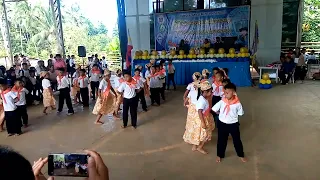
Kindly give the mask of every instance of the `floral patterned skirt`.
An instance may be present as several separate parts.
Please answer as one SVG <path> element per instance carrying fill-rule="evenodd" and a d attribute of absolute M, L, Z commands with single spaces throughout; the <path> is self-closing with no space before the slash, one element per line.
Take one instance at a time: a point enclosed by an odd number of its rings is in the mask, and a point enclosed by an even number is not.
<path fill-rule="evenodd" d="M 80 87 L 72 87 L 71 90 L 71 96 L 74 97 L 76 96 L 79 91 L 80 93 Z"/>
<path fill-rule="evenodd" d="M 117 95 L 116 102 L 116 107 L 120 107 L 120 106 L 123 101 L 123 96 L 117 91 L 116 90 Z"/>
<path fill-rule="evenodd" d="M 187 143 L 194 145 L 199 145 L 201 141 L 202 142 L 205 141 L 210 141 L 212 136 L 212 131 L 213 131 L 215 127 L 214 128 L 213 118 L 211 114 L 210 114 L 206 116 L 204 114 L 204 118 L 207 128 L 208 129 L 203 129 L 201 126 L 201 121 L 199 117 L 198 112 L 195 105 L 191 103 L 190 104 L 188 108 L 188 112 L 186 125 L 185 132 L 183 136 L 184 141 Z"/>
<path fill-rule="evenodd" d="M 51 94 L 49 90 L 50 89 L 44 89 L 43 92 L 43 103 L 44 107 L 53 107 L 51 106 L 55 107 L 56 103 L 56 101 L 52 95 Z"/>
<path fill-rule="evenodd" d="M 101 114 L 101 115 L 105 115 L 112 114 L 114 112 L 115 108 L 116 100 L 115 96 L 111 91 L 107 97 L 103 97 L 103 99 L 102 99 L 99 97 L 98 97 L 96 102 L 92 113 L 96 115 Z"/>

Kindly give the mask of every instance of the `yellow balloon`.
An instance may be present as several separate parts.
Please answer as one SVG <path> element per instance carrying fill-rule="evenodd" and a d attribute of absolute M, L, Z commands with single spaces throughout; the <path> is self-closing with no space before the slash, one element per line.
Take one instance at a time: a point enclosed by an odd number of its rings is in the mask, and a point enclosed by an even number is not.
<path fill-rule="evenodd" d="M 260 82 L 262 84 L 266 84 L 266 80 L 261 79 Z"/>
<path fill-rule="evenodd" d="M 170 53 L 171 56 L 175 56 L 176 55 L 176 51 L 175 50 L 171 50 Z"/>
<path fill-rule="evenodd" d="M 180 50 L 179 53 L 179 55 L 184 55 L 184 50 Z"/>
<path fill-rule="evenodd" d="M 219 48 L 218 51 L 219 54 L 224 54 L 225 52 L 226 51 L 222 48 Z"/>
<path fill-rule="evenodd" d="M 267 84 L 271 84 L 271 80 L 267 80 L 266 83 Z"/>
<path fill-rule="evenodd" d="M 194 55 L 190 54 L 187 56 L 189 59 L 193 58 L 193 56 Z"/>
<path fill-rule="evenodd" d="M 235 49 L 234 48 L 230 48 L 229 50 L 229 54 L 235 54 Z"/>
<path fill-rule="evenodd" d="M 154 50 L 153 49 L 152 54 L 153 56 L 157 56 L 158 54 L 158 52 Z"/>
<path fill-rule="evenodd" d="M 246 53 L 246 48 L 245 47 L 241 47 L 240 49 L 240 53 Z"/>
<path fill-rule="evenodd" d="M 246 53 L 240 53 L 240 57 L 246 57 Z"/>
<path fill-rule="evenodd" d="M 269 80 L 269 75 L 270 74 L 266 73 L 262 75 L 262 79 L 265 80 Z"/>
<path fill-rule="evenodd" d="M 166 55 L 166 51 L 164 50 L 162 50 L 161 55 L 165 56 Z"/>
<path fill-rule="evenodd" d="M 188 55 L 183 55 L 184 58 L 188 57 L 186 56 Z"/>
<path fill-rule="evenodd" d="M 226 55 L 228 59 L 229 58 L 231 57 L 231 54 L 228 54 Z"/>
<path fill-rule="evenodd" d="M 149 54 L 148 50 L 145 50 L 142 55 L 144 56 L 148 56 Z"/>
<path fill-rule="evenodd" d="M 148 57 L 143 55 L 142 58 L 142 59 L 146 60 L 147 58 Z"/>
<path fill-rule="evenodd" d="M 236 54 L 231 54 L 230 56 L 231 58 L 235 58 Z"/>
<path fill-rule="evenodd" d="M 205 50 L 204 49 L 200 49 L 200 54 L 203 55 L 205 54 Z"/>
<path fill-rule="evenodd" d="M 209 54 L 214 54 L 215 52 L 216 51 L 212 48 L 209 49 Z"/>
<path fill-rule="evenodd" d="M 183 55 L 178 55 L 179 60 L 180 59 L 183 59 Z"/>
<path fill-rule="evenodd" d="M 197 58 L 197 56 L 198 55 L 194 54 L 193 53 L 192 58 Z"/>
<path fill-rule="evenodd" d="M 190 49 L 189 51 L 189 55 L 191 55 L 195 54 L 195 50 L 194 49 Z"/>

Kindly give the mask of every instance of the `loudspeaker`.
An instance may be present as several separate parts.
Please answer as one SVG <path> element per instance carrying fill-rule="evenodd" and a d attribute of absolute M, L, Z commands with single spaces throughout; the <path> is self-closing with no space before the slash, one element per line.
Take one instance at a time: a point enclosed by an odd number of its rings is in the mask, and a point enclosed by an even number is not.
<path fill-rule="evenodd" d="M 78 46 L 78 56 L 81 57 L 86 57 L 86 48 L 83 46 Z"/>

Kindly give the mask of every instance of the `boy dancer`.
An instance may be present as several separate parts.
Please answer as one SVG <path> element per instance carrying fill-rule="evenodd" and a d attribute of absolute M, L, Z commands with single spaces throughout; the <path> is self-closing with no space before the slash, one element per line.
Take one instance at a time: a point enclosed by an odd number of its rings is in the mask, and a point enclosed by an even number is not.
<path fill-rule="evenodd" d="M 85 69 L 81 69 L 80 71 L 80 75 L 78 79 L 79 84 L 80 88 L 81 100 L 82 98 L 83 106 L 85 107 L 89 107 L 89 91 L 88 87 L 89 81 L 86 75 L 86 71 Z"/>
<path fill-rule="evenodd" d="M 17 136 L 21 134 L 22 134 L 21 127 L 21 120 L 19 120 L 19 118 L 17 114 L 17 107 L 14 103 L 18 101 L 18 99 L 15 93 L 11 91 L 10 87 L 9 89 L 5 79 L 0 79 L 0 90 L 1 97 L 3 101 L 4 112 L 5 116 L 6 126 L 8 134 L 8 136 L 13 136 L 13 135 Z"/>
<path fill-rule="evenodd" d="M 121 84 L 118 90 L 123 96 L 123 126 L 120 127 L 125 128 L 127 127 L 128 119 L 128 114 L 130 108 L 131 122 L 132 126 L 135 130 L 137 127 L 137 99 L 136 95 L 141 91 L 141 87 L 137 83 L 131 76 L 130 72 L 126 71 L 125 73 L 124 71 L 124 78 L 125 82 Z"/>
<path fill-rule="evenodd" d="M 147 112 L 147 106 L 146 102 L 145 97 L 144 87 L 146 86 L 146 80 L 142 77 L 140 76 L 140 72 L 142 72 L 138 69 L 135 69 L 135 76 L 133 78 L 142 89 L 137 95 L 138 97 L 137 101 L 138 100 L 140 99 L 143 111 Z"/>
<path fill-rule="evenodd" d="M 97 64 L 94 64 L 91 71 L 90 83 L 91 87 L 92 95 L 92 99 L 95 100 L 96 98 L 97 93 L 98 93 L 99 84 L 100 76 L 101 78 L 101 73 L 99 69 Z"/>
<path fill-rule="evenodd" d="M 171 81 L 172 81 L 174 88 L 174 90 L 176 90 L 176 86 L 174 78 L 175 72 L 175 68 L 173 64 L 172 65 L 172 60 L 169 60 L 167 70 L 168 68 L 168 79 L 167 90 L 169 90 Z"/>
<path fill-rule="evenodd" d="M 17 79 L 13 88 L 12 89 L 13 93 L 14 92 L 18 99 L 18 102 L 15 103 L 17 107 L 17 114 L 20 121 L 21 121 L 21 117 L 23 121 L 22 121 L 25 128 L 28 127 L 28 118 L 26 102 L 26 94 L 30 93 L 29 92 L 26 88 L 23 87 L 23 83 L 21 79 Z"/>
<path fill-rule="evenodd" d="M 221 159 L 225 157 L 225 152 L 227 145 L 228 138 L 229 134 L 231 134 L 233 141 L 234 146 L 238 156 L 243 163 L 247 161 L 244 156 L 242 141 L 241 142 L 238 116 L 242 116 L 244 113 L 242 106 L 236 94 L 236 87 L 233 83 L 229 83 L 224 87 L 225 91 L 225 97 L 212 107 L 212 110 L 217 113 L 219 112 L 219 122 L 217 148 L 217 155 L 216 162 L 221 162 Z"/>
<path fill-rule="evenodd" d="M 160 78 L 159 73 L 156 73 L 155 65 L 150 68 L 150 73 L 147 77 L 149 80 L 150 86 L 150 91 L 151 105 L 155 105 L 153 104 L 156 103 L 160 106 L 160 95 L 159 86 L 163 85 L 162 84 L 160 80 Z"/>
<path fill-rule="evenodd" d="M 72 105 L 70 94 L 70 83 L 68 79 L 64 74 L 65 74 L 65 69 L 63 68 L 59 68 L 58 71 L 57 81 L 58 83 L 58 90 L 60 91 L 59 98 L 58 113 L 62 112 L 62 111 L 64 104 L 65 99 L 66 101 L 66 102 L 68 109 L 68 115 L 73 115 L 74 113 L 74 111 Z"/>

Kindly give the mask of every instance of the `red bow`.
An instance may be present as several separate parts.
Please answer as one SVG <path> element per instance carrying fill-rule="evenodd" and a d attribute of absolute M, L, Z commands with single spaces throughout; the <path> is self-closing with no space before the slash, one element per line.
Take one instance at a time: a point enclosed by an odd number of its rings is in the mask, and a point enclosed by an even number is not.
<path fill-rule="evenodd" d="M 84 84 L 84 80 L 86 76 L 80 76 L 79 78 L 82 82 L 83 86 Z"/>
<path fill-rule="evenodd" d="M 222 83 L 220 82 L 215 81 L 212 83 L 214 83 L 216 87 L 214 91 L 214 92 L 219 93 L 220 89 L 219 91 L 220 86 L 222 86 Z"/>
<path fill-rule="evenodd" d="M 130 79 L 132 80 L 130 82 L 126 82 L 127 85 L 132 88 L 135 88 L 137 83 L 134 79 Z"/>
<path fill-rule="evenodd" d="M 139 81 L 141 77 L 139 75 L 135 75 L 134 78 L 135 79 L 138 81 Z"/>
<path fill-rule="evenodd" d="M 101 73 L 100 70 L 98 70 L 92 69 L 91 72 L 93 74 L 100 74 Z"/>
<path fill-rule="evenodd" d="M 23 88 L 24 87 L 17 88 L 19 87 L 14 86 L 12 89 L 13 92 L 17 92 L 17 97 L 20 101 L 20 95 Z"/>

